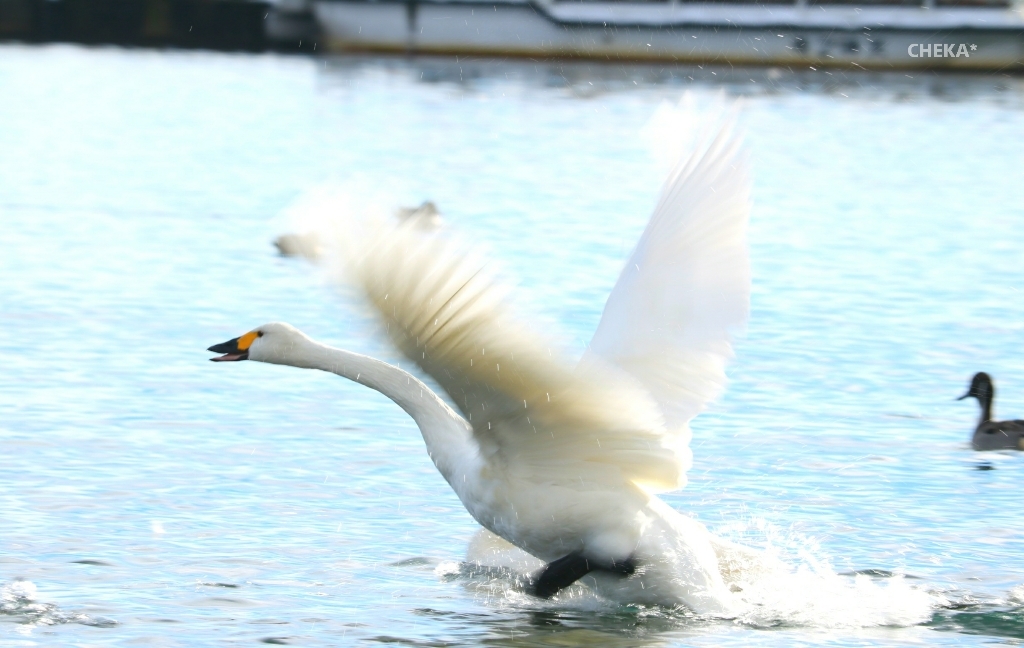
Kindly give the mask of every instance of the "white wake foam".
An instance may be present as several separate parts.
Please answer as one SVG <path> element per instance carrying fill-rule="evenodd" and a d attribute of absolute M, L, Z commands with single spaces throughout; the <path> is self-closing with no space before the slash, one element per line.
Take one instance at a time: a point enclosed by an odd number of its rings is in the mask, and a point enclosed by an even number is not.
<path fill-rule="evenodd" d="M 941 594 L 932 592 L 901 575 L 877 571 L 873 574 L 839 574 L 812 541 L 793 533 L 785 534 L 759 521 L 755 526 L 765 548 L 756 564 L 743 566 L 740 574 L 731 573 L 730 583 L 737 599 L 739 613 L 733 622 L 758 627 L 801 627 L 825 629 L 846 629 L 913 626 L 929 620 L 934 610 L 950 604 Z M 470 544 L 465 563 L 443 562 L 434 571 L 442 578 L 471 580 L 476 593 L 491 602 L 516 605 L 549 605 L 525 594 L 525 576 L 543 567 L 542 562 L 486 531 L 479 531 Z M 598 596 L 578 583 L 560 594 L 555 605 L 591 609 L 602 604 Z"/>
<path fill-rule="evenodd" d="M 117 625 L 116 621 L 100 617 L 94 617 L 78 612 L 63 612 L 56 605 L 37 601 L 38 590 L 35 584 L 26 580 L 17 580 L 0 584 L 0 616 L 19 624 L 26 632 L 37 626 L 49 626 L 68 623 L 74 623 L 98 627 L 109 627 Z"/>

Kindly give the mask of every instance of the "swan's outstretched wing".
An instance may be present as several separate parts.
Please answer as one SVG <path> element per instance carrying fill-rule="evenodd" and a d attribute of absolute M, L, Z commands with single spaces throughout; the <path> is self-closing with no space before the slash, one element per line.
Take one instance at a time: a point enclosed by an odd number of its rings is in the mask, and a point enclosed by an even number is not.
<path fill-rule="evenodd" d="M 730 332 L 744 323 L 748 312 L 750 277 L 746 230 L 750 206 L 750 183 L 746 157 L 740 142 L 728 125 L 676 166 L 667 179 L 652 218 L 622 272 L 610 296 L 589 351 L 627 371 L 644 385 L 660 406 L 669 427 L 688 436 L 686 423 L 720 392 L 725 382 L 724 364 L 732 356 Z"/>
<path fill-rule="evenodd" d="M 661 414 L 651 397 L 634 379 L 596 358 L 581 372 L 546 336 L 515 318 L 506 306 L 508 292 L 486 271 L 484 260 L 469 253 L 444 235 L 405 225 L 384 225 L 361 242 L 352 266 L 359 285 L 379 312 L 396 346 L 441 385 L 472 426 L 482 454 L 489 458 L 488 465 L 513 471 L 538 483 L 569 482 L 592 489 L 599 483 L 620 485 L 625 481 L 649 488 L 674 488 L 681 477 L 679 459 L 672 435 L 666 435 Z"/>

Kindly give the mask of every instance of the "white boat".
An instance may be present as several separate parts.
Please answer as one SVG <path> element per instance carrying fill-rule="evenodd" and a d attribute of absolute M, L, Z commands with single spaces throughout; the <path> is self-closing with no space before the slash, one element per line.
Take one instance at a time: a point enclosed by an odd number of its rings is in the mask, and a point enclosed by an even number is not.
<path fill-rule="evenodd" d="M 654 61 L 700 64 L 847 67 L 875 69 L 931 68 L 1024 71 L 1024 19 L 1019 9 L 998 0 L 983 0 L 965 7 L 960 0 L 924 0 L 925 4 L 900 4 L 901 0 L 856 4 L 832 1 L 812 4 L 805 0 L 775 4 L 744 2 L 680 2 L 673 0 L 634 2 L 526 0 L 316 0 L 312 7 L 323 38 L 331 50 L 374 52 Z"/>

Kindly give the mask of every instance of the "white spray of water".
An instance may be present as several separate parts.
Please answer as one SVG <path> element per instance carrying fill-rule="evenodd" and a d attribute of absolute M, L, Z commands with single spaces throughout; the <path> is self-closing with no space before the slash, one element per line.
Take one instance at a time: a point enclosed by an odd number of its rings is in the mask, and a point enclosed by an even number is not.
<path fill-rule="evenodd" d="M 17 580 L 0 586 L 0 602 L 7 604 L 12 604 L 20 602 L 26 602 L 35 601 L 37 594 L 37 588 L 35 584 L 30 581 L 24 580 Z"/>
<path fill-rule="evenodd" d="M 737 596 L 744 604 L 738 620 L 754 626 L 792 625 L 830 629 L 846 629 L 882 626 L 911 626 L 928 620 L 936 607 L 948 604 L 947 600 L 910 581 L 900 574 L 889 574 L 885 577 L 863 574 L 839 574 L 832 566 L 825 551 L 813 539 L 791 530 L 783 530 L 758 518 L 737 522 L 719 531 L 731 536 L 740 534 L 746 543 L 762 548 L 762 564 L 771 568 L 760 573 L 752 572 L 753 577 L 737 582 Z"/>
<path fill-rule="evenodd" d="M 1007 595 L 1007 603 L 1014 605 L 1024 605 L 1024 585 L 1019 585 L 1010 589 Z"/>
<path fill-rule="evenodd" d="M 753 626 L 768 627 L 780 624 L 830 629 L 847 629 L 883 626 L 911 626 L 928 620 L 934 608 L 942 603 L 937 597 L 913 585 L 900 575 L 885 579 L 876 579 L 865 575 L 845 576 L 837 574 L 826 561 L 809 561 L 794 567 L 780 569 L 769 577 L 741 585 L 742 589 L 737 595 L 746 605 L 737 620 Z"/>
<path fill-rule="evenodd" d="M 82 613 L 61 611 L 55 604 L 39 602 L 37 586 L 29 580 L 15 580 L 11 582 L 0 584 L 0 615 L 13 618 L 19 623 L 18 632 L 29 635 L 34 627 L 71 623 L 101 627 L 109 627 L 117 624 L 117 622 L 107 618 L 94 618 Z"/>
<path fill-rule="evenodd" d="M 837 573 L 812 542 L 784 534 L 762 522 L 757 522 L 765 548 L 756 563 L 740 566 L 730 565 L 730 581 L 738 603 L 735 622 L 757 627 L 791 626 L 824 629 L 845 629 L 912 626 L 928 620 L 935 609 L 949 603 L 945 599 L 911 583 L 903 577 L 877 578 L 866 575 L 842 575 Z M 544 604 L 524 593 L 526 576 L 542 568 L 544 563 L 482 529 L 469 544 L 466 563 L 443 562 L 434 570 L 440 578 L 451 579 L 463 576 L 476 579 L 474 590 L 492 603 L 533 606 Z M 559 594 L 557 606 L 589 609 L 616 605 L 602 600 L 580 583 Z M 780 557 L 782 546 L 802 546 L 795 556 Z M 474 572 L 467 564 L 481 567 L 483 571 Z"/>

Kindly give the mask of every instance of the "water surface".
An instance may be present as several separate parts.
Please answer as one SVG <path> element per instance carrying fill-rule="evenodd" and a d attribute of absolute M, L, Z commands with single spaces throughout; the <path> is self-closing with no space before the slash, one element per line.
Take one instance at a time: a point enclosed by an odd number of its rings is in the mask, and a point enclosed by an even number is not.
<path fill-rule="evenodd" d="M 1014 453 L 973 453 L 967 444 L 978 412 L 973 402 L 956 402 L 974 371 L 987 370 L 998 383 L 997 415 L 1024 417 L 1024 156 L 1024 87 L 1020 79 L 727 70 L 429 60 L 325 59 L 5 45 L 0 48 L 0 392 L 0 643 L 8 645 L 231 645 L 256 643 L 458 645 L 853 645 L 1017 643 L 1024 639 L 1024 516 L 1020 515 L 1024 460 Z M 448 222 L 485 248 L 520 286 L 521 309 L 560 326 L 570 349 L 579 353 L 593 332 L 608 291 L 652 207 L 662 177 L 642 134 L 651 114 L 686 90 L 698 109 L 739 94 L 756 183 L 750 237 L 754 276 L 753 309 L 723 398 L 695 422 L 690 486 L 666 499 L 722 534 L 777 552 L 813 584 L 787 614 L 765 623 L 697 620 L 682 612 L 613 607 L 585 596 L 544 605 L 517 598 L 501 575 L 468 572 L 458 565 L 476 526 L 430 463 L 412 421 L 385 398 L 332 376 L 258 364 L 212 365 L 203 349 L 268 321 L 285 320 L 332 344 L 397 361 L 358 305 L 337 293 L 301 262 L 278 258 L 269 241 L 291 226 L 283 212 L 302 193 L 324 182 L 354 182 L 397 206 L 435 200 Z M 923 618 L 898 619 L 907 600 L 924 591 L 933 603 Z"/>

